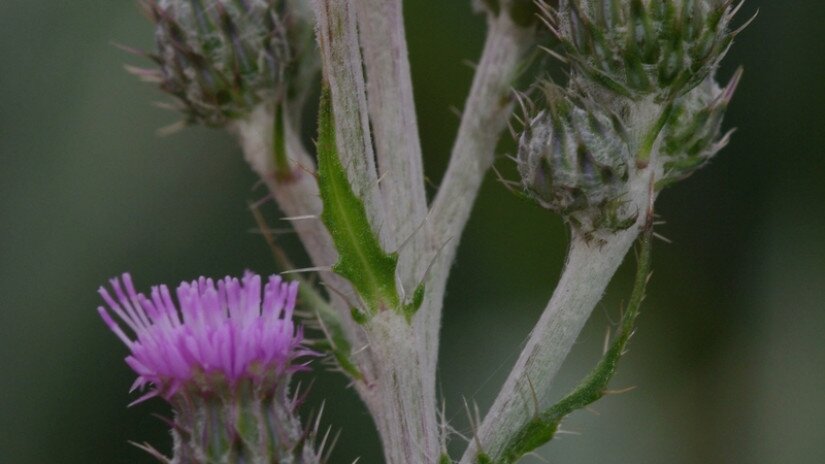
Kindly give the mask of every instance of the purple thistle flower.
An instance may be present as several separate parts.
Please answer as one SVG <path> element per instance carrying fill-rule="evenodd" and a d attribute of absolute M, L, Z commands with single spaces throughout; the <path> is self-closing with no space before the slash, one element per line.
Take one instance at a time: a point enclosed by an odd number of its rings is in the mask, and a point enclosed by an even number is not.
<path fill-rule="evenodd" d="M 106 324 L 131 351 L 125 362 L 139 375 L 131 390 L 152 386 L 151 390 L 132 405 L 158 395 L 170 400 L 179 391 L 207 394 L 231 390 L 243 381 L 261 391 L 273 390 L 281 384 L 288 382 L 289 375 L 306 367 L 306 363 L 295 363 L 296 359 L 315 354 L 304 346 L 302 329 L 293 322 L 293 315 L 298 287 L 296 282 L 284 282 L 279 276 L 271 276 L 261 292 L 261 276 L 249 272 L 241 279 L 227 277 L 216 282 L 203 277 L 195 281 L 181 283 L 176 292 L 179 308 L 175 303 L 166 285 L 152 287 L 150 297 L 136 292 L 129 274 L 109 280 L 115 297 L 105 288 L 101 287 L 99 292 L 109 308 L 99 306 L 98 311 Z M 129 337 L 125 329 L 134 333 L 134 338 Z"/>

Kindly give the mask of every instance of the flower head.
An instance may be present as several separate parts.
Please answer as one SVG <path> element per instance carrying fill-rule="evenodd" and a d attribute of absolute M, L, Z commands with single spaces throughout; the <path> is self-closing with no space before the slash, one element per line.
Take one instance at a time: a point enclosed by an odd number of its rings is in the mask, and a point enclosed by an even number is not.
<path fill-rule="evenodd" d="M 297 282 L 283 282 L 279 276 L 271 276 L 262 291 L 261 276 L 248 272 L 242 279 L 227 277 L 216 282 L 202 277 L 196 281 L 180 283 L 176 291 L 178 306 L 174 301 L 168 287 L 164 285 L 152 287 L 149 296 L 136 292 L 129 273 L 110 281 L 114 295 L 101 286 L 99 292 L 109 308 L 99 307 L 98 311 L 106 324 L 131 351 L 125 362 L 139 375 L 132 389 L 151 385 L 152 390 L 136 402 L 160 395 L 169 400 L 181 390 L 196 393 L 213 393 L 231 389 L 243 381 L 248 381 L 261 390 L 270 390 L 281 384 L 288 383 L 288 375 L 305 366 L 295 360 L 313 353 L 302 345 L 302 331 L 292 319 L 297 293 Z"/>
<path fill-rule="evenodd" d="M 558 10 L 545 8 L 545 22 L 562 45 L 563 54 L 576 70 L 615 93 L 638 100 L 652 94 L 663 100 L 681 95 L 698 85 L 715 70 L 741 28 L 736 30 L 731 30 L 731 22 L 742 4 L 729 0 L 598 0 L 561 0 Z"/>
<path fill-rule="evenodd" d="M 617 119 L 586 98 L 548 82 L 544 87 L 547 108 L 530 118 L 519 140 L 517 165 L 524 190 L 543 207 L 559 213 L 572 225 L 586 234 L 601 230 L 613 231 L 626 228 L 635 221 L 635 211 L 629 211 L 624 206 L 624 198 L 627 192 L 632 161 L 623 127 Z"/>
<path fill-rule="evenodd" d="M 175 97 L 175 107 L 184 113 L 188 122 L 218 127 L 246 116 L 260 104 L 276 102 L 303 92 L 318 66 L 315 56 L 312 22 L 307 2 L 295 0 L 144 0 L 148 12 L 156 27 L 157 52 L 147 55 L 158 65 L 158 69 L 131 69 L 143 79 L 158 84 L 163 91 Z"/>

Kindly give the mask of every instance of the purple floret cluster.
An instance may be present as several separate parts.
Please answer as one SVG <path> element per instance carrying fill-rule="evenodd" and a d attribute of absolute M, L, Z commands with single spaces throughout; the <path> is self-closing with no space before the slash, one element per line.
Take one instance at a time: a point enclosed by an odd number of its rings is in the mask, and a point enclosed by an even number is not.
<path fill-rule="evenodd" d="M 262 291 L 262 280 L 259 275 L 248 273 L 241 279 L 227 277 L 216 282 L 202 277 L 196 281 L 180 283 L 176 291 L 177 307 L 167 286 L 153 286 L 149 296 L 136 292 L 130 274 L 109 280 L 115 296 L 102 286 L 99 292 L 109 308 L 101 306 L 98 310 L 105 323 L 131 350 L 125 361 L 139 375 L 132 390 L 152 386 L 151 390 L 134 403 L 159 395 L 169 399 L 183 389 L 209 392 L 234 386 L 240 382 L 248 380 L 263 388 L 273 387 L 283 376 L 302 369 L 306 365 L 295 360 L 314 353 L 303 345 L 303 332 L 292 320 L 298 288 L 297 282 L 284 282 L 279 276 L 270 276 Z M 124 329 L 134 334 L 132 339 Z"/>

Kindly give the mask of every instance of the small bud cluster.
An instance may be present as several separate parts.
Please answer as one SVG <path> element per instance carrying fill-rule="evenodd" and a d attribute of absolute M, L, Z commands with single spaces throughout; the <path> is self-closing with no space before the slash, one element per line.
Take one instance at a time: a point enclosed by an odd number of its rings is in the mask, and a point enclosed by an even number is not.
<path fill-rule="evenodd" d="M 623 96 L 638 99 L 653 94 L 660 100 L 666 100 L 692 89 L 712 73 L 726 53 L 737 32 L 730 30 L 730 24 L 737 10 L 732 0 L 561 0 L 559 9 L 545 17 L 560 42 L 565 56 L 576 70 L 593 81 Z"/>
<path fill-rule="evenodd" d="M 720 89 L 714 78 L 716 68 L 738 31 L 730 31 L 730 23 L 738 8 L 729 0 L 561 0 L 557 9 L 542 5 L 542 22 L 559 41 L 559 52 L 551 52 L 570 66 L 568 87 L 544 84 L 537 87 L 544 89 L 540 110 L 528 115 L 519 141 L 518 166 L 524 188 L 539 204 L 562 215 L 586 239 L 602 232 L 611 233 L 633 226 L 643 205 L 630 193 L 648 190 L 651 184 L 658 189 L 684 178 L 709 161 L 728 142 L 728 135 L 721 136 L 721 122 L 742 72 L 738 72 L 729 85 Z"/>
<path fill-rule="evenodd" d="M 298 77 L 305 71 L 299 63 L 312 45 L 312 24 L 304 15 L 307 6 L 292 0 L 147 0 L 147 7 L 156 26 L 157 53 L 149 55 L 160 67 L 156 70 L 137 70 L 144 79 L 159 83 L 162 90 L 176 98 L 177 108 L 185 114 L 187 122 L 215 126 L 224 126 L 227 122 L 247 115 L 261 102 L 280 101 L 296 91 L 291 85 L 307 85 Z M 297 4 L 295 8 L 287 8 L 293 3 Z"/>

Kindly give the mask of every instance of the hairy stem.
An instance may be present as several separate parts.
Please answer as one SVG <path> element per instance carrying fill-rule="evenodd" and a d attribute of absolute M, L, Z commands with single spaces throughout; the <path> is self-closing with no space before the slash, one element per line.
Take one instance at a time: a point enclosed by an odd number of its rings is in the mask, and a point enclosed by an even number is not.
<path fill-rule="evenodd" d="M 536 410 L 533 398 L 534 391 L 540 404 L 547 394 L 552 381 L 593 309 L 601 298 L 604 290 L 636 238 L 638 230 L 634 229 L 616 235 L 614 239 L 600 247 L 586 242 L 576 236 L 572 241 L 566 265 L 558 286 L 503 387 L 477 433 L 479 443 L 472 443 L 461 463 L 471 463 L 480 450 L 492 456 L 498 455 L 501 447 Z"/>
<path fill-rule="evenodd" d="M 461 460 L 462 464 L 474 463 L 480 451 L 490 456 L 499 455 L 504 445 L 536 411 L 546 398 L 553 380 L 596 304 L 600 301 L 608 284 L 638 236 L 642 226 L 646 222 L 651 201 L 650 169 L 635 174 L 628 197 L 631 206 L 639 212 L 636 223 L 626 230 L 606 234 L 595 240 L 586 240 L 577 234 L 573 236 L 564 270 L 550 301 L 530 335 L 526 344 L 497 397 Z"/>
<path fill-rule="evenodd" d="M 530 28 L 523 28 L 515 24 L 506 13 L 490 18 L 488 35 L 469 96 L 467 100 L 448 168 L 430 212 L 432 236 L 426 262 L 433 261 L 428 281 L 428 293 L 419 323 L 423 325 L 423 343 L 430 348 L 428 361 L 434 370 L 437 358 L 443 298 L 450 267 L 455 258 L 461 235 L 468 220 L 482 182 L 493 161 L 496 146 L 513 108 L 512 85 L 526 53 L 534 43 L 534 31 Z"/>
<path fill-rule="evenodd" d="M 374 376 L 367 381 L 355 384 L 375 421 L 384 447 L 385 460 L 389 464 L 418 464 L 434 461 L 438 454 L 437 423 L 435 416 L 434 367 L 428 371 L 425 351 L 405 317 L 390 311 L 382 311 L 364 326 L 368 339 L 366 354 L 375 367 Z M 370 223 L 386 251 L 394 251 L 390 246 L 397 243 L 395 234 L 403 229 L 393 229 L 384 222 L 387 214 L 378 184 L 369 120 L 362 61 L 354 3 L 346 0 L 316 0 L 314 4 L 325 79 L 331 93 L 340 162 L 346 170 L 355 196 L 362 200 Z M 390 104 L 387 89 L 374 90 L 378 106 L 374 111 L 383 112 L 386 108 L 400 112 L 400 119 L 378 122 L 379 148 L 386 151 L 382 175 L 394 176 L 401 182 L 392 186 L 391 201 L 410 201 L 410 196 L 417 209 L 422 207 L 423 175 L 409 169 L 420 171 L 420 149 L 417 142 L 417 130 L 405 136 L 408 146 L 400 150 L 407 159 L 398 159 L 399 153 L 388 153 L 397 140 L 386 140 L 396 130 L 412 131 L 410 127 L 395 127 L 414 119 L 411 88 L 407 89 L 409 76 L 408 65 L 391 64 L 387 69 L 382 51 L 376 51 L 374 45 L 367 45 L 368 65 L 377 79 L 387 78 L 390 87 L 407 94 L 406 100 Z M 399 6 L 393 26 L 364 26 L 368 43 L 383 34 L 402 34 L 387 28 L 400 25 L 401 13 Z M 414 213 L 405 209 L 405 205 L 392 203 L 393 219 Z M 395 46 L 400 48 L 404 41 L 396 36 Z"/>
<path fill-rule="evenodd" d="M 427 394 L 430 374 L 425 374 L 425 357 L 417 340 L 415 329 L 403 316 L 391 311 L 385 311 L 370 320 L 366 327 L 370 348 L 375 354 L 375 384 L 367 390 L 358 389 L 366 399 L 382 440 L 386 464 L 433 464 L 437 462 L 440 451 L 439 429 L 436 414 L 435 396 Z"/>
<path fill-rule="evenodd" d="M 284 118 L 284 128 L 280 131 L 285 139 L 276 141 L 273 127 L 274 113 L 262 105 L 247 118 L 236 123 L 235 130 L 247 161 L 255 172 L 267 186 L 270 192 L 287 217 L 301 217 L 318 216 L 322 209 L 317 183 L 314 177 L 315 163 L 305 149 L 296 132 L 291 126 L 288 118 Z M 313 262 L 319 265 L 331 265 L 338 256 L 328 232 L 319 219 L 304 219 L 291 221 Z M 275 155 L 276 142 L 284 147 L 286 161 L 288 173 L 279 173 Z"/>

